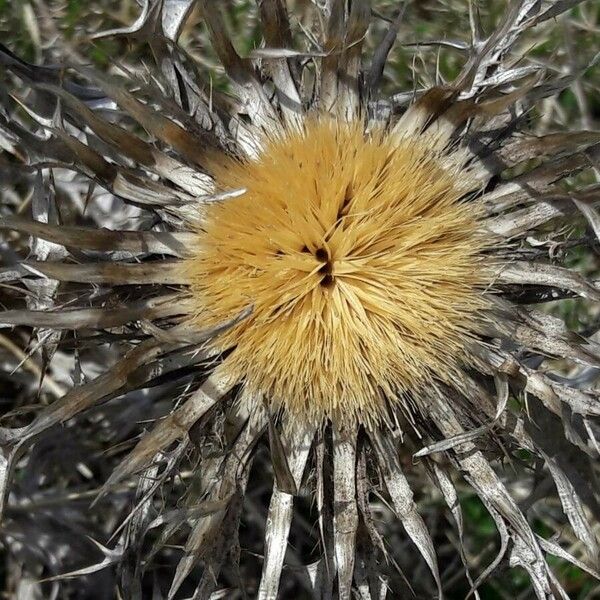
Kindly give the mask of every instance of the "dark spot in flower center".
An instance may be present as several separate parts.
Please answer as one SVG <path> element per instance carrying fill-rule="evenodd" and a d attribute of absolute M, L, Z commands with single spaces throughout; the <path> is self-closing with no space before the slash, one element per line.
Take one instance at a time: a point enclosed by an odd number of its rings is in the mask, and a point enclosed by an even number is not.
<path fill-rule="evenodd" d="M 320 262 L 323 263 L 318 270 L 317 273 L 321 276 L 320 285 L 325 288 L 332 288 L 335 284 L 335 279 L 333 275 L 333 262 L 326 248 L 320 247 L 315 250 L 313 256 Z M 300 251 L 303 253 L 311 253 L 310 249 L 305 244 Z"/>
<path fill-rule="evenodd" d="M 328 256 L 327 250 L 323 248 L 318 248 L 315 253 L 315 257 L 320 261 L 323 262 L 327 261 L 329 257 Z"/>
<path fill-rule="evenodd" d="M 332 274 L 327 274 L 320 280 L 320 285 L 325 288 L 332 288 L 335 284 L 335 280 Z"/>
<path fill-rule="evenodd" d="M 318 272 L 322 277 L 320 283 L 321 286 L 325 288 L 331 288 L 335 283 L 335 279 L 332 273 L 333 271 L 333 263 L 328 259 L 321 267 Z"/>
<path fill-rule="evenodd" d="M 327 261 L 326 263 L 322 265 L 318 272 L 322 274 L 331 274 L 333 270 L 333 266 L 331 261 Z"/>

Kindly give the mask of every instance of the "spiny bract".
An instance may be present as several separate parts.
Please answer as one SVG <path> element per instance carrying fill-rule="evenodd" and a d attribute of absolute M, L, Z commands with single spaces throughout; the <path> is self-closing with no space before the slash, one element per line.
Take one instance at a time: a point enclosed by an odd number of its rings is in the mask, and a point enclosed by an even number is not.
<path fill-rule="evenodd" d="M 363 122 L 345 123 L 322 117 L 263 141 L 257 159 L 224 159 L 212 168 L 220 192 L 239 190 L 240 195 L 222 203 L 216 202 L 202 209 L 194 251 L 183 267 L 199 327 L 215 327 L 252 306 L 252 314 L 213 341 L 219 351 L 233 350 L 223 367 L 224 374 L 270 399 L 274 408 L 282 407 L 301 418 L 319 422 L 328 416 L 341 423 L 378 420 L 386 411 L 385 398 L 392 403 L 429 382 L 433 376 L 449 383 L 464 356 L 466 340 L 474 334 L 485 303 L 483 292 L 493 277 L 492 267 L 481 260 L 486 243 L 479 217 L 482 210 L 466 196 L 478 188 L 478 179 L 464 167 L 464 153 L 444 153 L 444 140 L 433 136 L 403 136 L 401 132 L 375 131 L 365 135 Z"/>

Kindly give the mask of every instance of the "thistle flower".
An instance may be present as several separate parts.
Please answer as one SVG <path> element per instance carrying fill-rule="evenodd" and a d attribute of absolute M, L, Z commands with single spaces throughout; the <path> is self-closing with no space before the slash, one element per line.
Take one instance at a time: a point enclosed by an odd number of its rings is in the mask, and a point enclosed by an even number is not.
<path fill-rule="evenodd" d="M 291 21 L 283 0 L 258 1 L 263 44 L 244 58 L 233 48 L 220 11 L 208 1 L 147 2 L 135 26 L 105 34 L 147 38 L 158 62 L 145 79 L 122 68 L 118 78 L 75 63 L 59 69 L 28 64 L 1 46 L 0 59 L 15 93 L 3 97 L 0 128 L 4 171 L 32 186 L 32 220 L 4 212 L 0 228 L 31 236 L 30 256 L 7 267 L 2 274 L 11 306 L 0 318 L 4 326 L 33 328 L 33 347 L 42 345 L 47 366 L 62 355 L 74 360 L 74 387 L 46 378 L 39 381 L 47 405 L 9 415 L 2 433 L 2 486 L 8 544 L 19 545 L 18 509 L 52 474 L 35 465 L 53 440 L 112 431 L 105 441 L 119 462 L 71 459 L 84 478 L 106 477 L 95 501 L 110 502 L 123 521 L 111 540 L 102 539 L 104 559 L 68 573 L 85 577 L 116 564 L 123 598 L 147 597 L 146 577 L 159 553 L 174 568 L 168 597 L 208 598 L 231 585 L 266 599 L 293 593 L 297 581 L 314 597 L 396 598 L 412 586 L 431 596 L 431 584 L 399 578 L 399 546 L 381 535 L 373 510 L 392 510 L 410 543 L 410 561 L 424 561 L 439 598 L 458 567 L 451 562 L 439 568 L 440 545 L 414 500 L 426 477 L 446 504 L 457 529 L 456 555 L 473 594 L 500 564 L 525 569 L 537 598 L 568 597 L 546 556 L 558 556 L 597 578 L 599 508 L 595 481 L 600 403 L 594 386 L 600 353 L 593 331 L 571 331 L 556 311 L 537 309 L 536 304 L 579 296 L 594 304 L 600 300 L 598 286 L 570 263 L 565 248 L 591 249 L 596 236 L 575 233 L 583 219 L 596 235 L 600 226 L 593 204 L 599 186 L 573 176 L 598 162 L 600 134 L 590 131 L 526 135 L 527 117 L 538 102 L 572 85 L 577 74 L 561 77 L 514 57 L 520 37 L 575 3 L 516 2 L 508 8 L 494 32 L 482 38 L 472 13 L 472 37 L 464 67 L 453 81 L 385 99 L 380 94 L 384 67 L 401 23 L 400 13 L 371 54 L 366 53 L 371 11 L 369 2 L 334 0 L 305 6 L 303 18 Z M 252 462 L 274 474 L 265 525 L 261 574 L 256 582 L 242 555 L 239 528 L 253 500 Z M 457 490 L 463 479 L 482 502 L 496 526 L 500 544 L 486 565 L 471 564 Z M 56 199 L 66 169 L 77 173 L 67 189 L 87 205 L 95 202 L 94 185 L 136 209 L 137 223 L 115 228 L 111 215 L 91 206 L 96 227 L 69 224 Z M 214 89 L 176 41 L 194 5 L 228 78 L 229 93 Z M 574 557 L 560 541 L 536 529 L 528 518 L 537 499 L 554 492 L 583 552 Z M 313 503 L 304 536 L 318 544 L 301 567 L 290 552 L 282 581 L 295 504 Z M 502 456 L 511 460 L 526 497 L 499 468 Z M 118 500 L 125 483 L 138 481 L 130 506 Z M 83 374 L 86 360 L 97 365 L 113 361 L 87 382 Z M 15 469 L 42 474 L 23 486 L 14 477 Z M 120 448 L 143 421 L 146 429 L 132 448 Z M 168 543 L 187 534 L 183 555 L 174 553 Z M 70 477 L 74 489 L 93 489 Z M 262 527 L 250 518 L 246 528 Z"/>

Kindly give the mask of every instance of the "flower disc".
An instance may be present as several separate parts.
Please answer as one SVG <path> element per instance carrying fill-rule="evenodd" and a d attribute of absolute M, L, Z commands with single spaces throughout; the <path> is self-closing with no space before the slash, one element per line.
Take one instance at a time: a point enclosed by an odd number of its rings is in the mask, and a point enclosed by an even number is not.
<path fill-rule="evenodd" d="M 268 398 L 273 408 L 283 408 L 307 419 L 333 418 L 343 422 L 379 420 L 387 404 L 435 378 L 448 379 L 464 359 L 464 345 L 474 332 L 485 303 L 482 290 L 490 282 L 479 261 L 485 246 L 477 201 L 468 195 L 477 187 L 474 177 L 462 166 L 465 156 L 447 151 L 434 135 L 407 136 L 379 131 L 365 134 L 363 123 L 342 124 L 323 119 L 311 119 L 301 128 L 265 140 L 257 158 L 222 162 L 214 168 L 220 191 L 244 189 L 243 195 L 203 207 L 196 246 L 185 267 L 195 308 L 194 320 L 202 327 L 220 324 L 252 306 L 252 315 L 213 341 L 219 350 L 233 349 L 222 366 L 228 374 Z"/>

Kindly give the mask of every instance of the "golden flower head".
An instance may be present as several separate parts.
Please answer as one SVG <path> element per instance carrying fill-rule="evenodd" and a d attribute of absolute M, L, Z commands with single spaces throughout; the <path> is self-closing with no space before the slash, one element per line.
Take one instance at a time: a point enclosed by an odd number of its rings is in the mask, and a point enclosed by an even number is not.
<path fill-rule="evenodd" d="M 201 327 L 214 327 L 252 306 L 252 315 L 214 340 L 219 351 L 232 350 L 223 367 L 225 374 L 268 398 L 272 408 L 289 410 L 296 417 L 319 421 L 329 416 L 339 422 L 377 421 L 384 415 L 388 400 L 394 404 L 434 378 L 450 381 L 465 355 L 465 345 L 475 332 L 486 302 L 482 294 L 491 281 L 492 269 L 481 260 L 486 243 L 481 221 L 482 208 L 470 196 L 478 189 L 478 181 L 465 166 L 463 153 L 444 153 L 444 142 L 434 136 L 409 136 L 377 129 L 366 134 L 361 121 L 347 123 L 325 117 L 309 119 L 300 126 L 262 140 L 256 158 L 223 160 L 212 167 L 219 191 L 223 193 L 239 190 L 238 196 L 203 207 L 193 251 L 182 267 L 190 290 L 195 322 Z"/>

